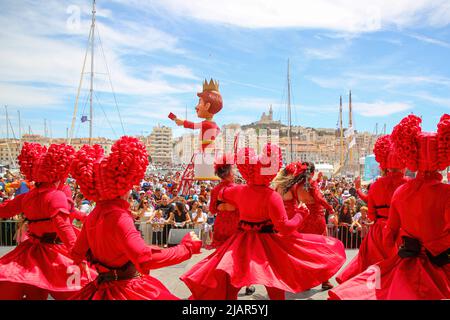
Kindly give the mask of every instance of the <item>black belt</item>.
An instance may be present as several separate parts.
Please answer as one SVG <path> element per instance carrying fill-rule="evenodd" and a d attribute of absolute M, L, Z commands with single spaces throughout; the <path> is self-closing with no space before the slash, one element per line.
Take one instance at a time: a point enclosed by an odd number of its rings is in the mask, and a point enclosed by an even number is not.
<path fill-rule="evenodd" d="M 374 206 L 375 209 L 381 209 L 385 208 L 389 209 L 390 207 L 390 205 L 377 205 L 379 206 Z"/>
<path fill-rule="evenodd" d="M 63 243 L 56 233 L 45 233 L 41 236 L 38 236 L 32 233 L 29 233 L 29 237 L 30 236 L 36 239 L 40 240 L 41 243 L 57 244 L 61 244 Z"/>
<path fill-rule="evenodd" d="M 123 280 L 127 280 L 140 277 L 142 276 L 136 269 L 135 265 L 130 261 L 121 267 L 117 268 L 110 268 L 111 270 L 107 272 L 103 272 L 99 274 L 96 280 L 98 285 L 99 284 L 106 282 Z"/>
<path fill-rule="evenodd" d="M 403 242 L 398 251 L 398 255 L 402 258 L 417 257 L 421 251 L 422 245 L 420 241 L 414 238 L 403 236 Z M 437 266 L 441 267 L 449 263 L 450 248 L 435 256 L 433 256 L 426 248 L 425 251 L 430 261 Z"/>
<path fill-rule="evenodd" d="M 37 222 L 49 221 L 53 218 L 50 217 L 48 218 L 36 219 L 32 220 L 25 218 L 24 221 L 29 223 L 29 224 Z"/>
<path fill-rule="evenodd" d="M 267 220 L 260 222 L 251 222 L 243 220 L 240 220 L 239 223 L 238 229 L 242 231 L 255 231 L 259 233 L 276 233 L 276 232 L 273 225 L 271 220 Z"/>
<path fill-rule="evenodd" d="M 126 280 L 142 276 L 136 269 L 135 265 L 130 261 L 120 267 L 112 267 L 105 264 L 101 262 L 93 256 L 92 251 L 89 249 L 87 252 L 86 257 L 87 261 L 94 265 L 99 265 L 105 268 L 111 270 L 106 272 L 100 272 L 96 280 L 98 284 L 111 281 Z"/>

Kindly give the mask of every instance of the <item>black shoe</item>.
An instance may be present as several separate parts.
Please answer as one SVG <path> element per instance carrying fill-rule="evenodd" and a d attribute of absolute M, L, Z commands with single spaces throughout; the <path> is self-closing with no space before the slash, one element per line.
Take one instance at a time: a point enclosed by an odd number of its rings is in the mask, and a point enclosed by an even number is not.
<path fill-rule="evenodd" d="M 325 281 L 327 282 L 322 283 L 322 289 L 326 291 L 327 290 L 329 290 L 333 288 L 334 287 L 329 281 Z"/>
<path fill-rule="evenodd" d="M 245 295 L 252 295 L 255 291 L 255 287 L 253 286 L 248 286 L 250 287 L 246 287 L 245 291 Z"/>

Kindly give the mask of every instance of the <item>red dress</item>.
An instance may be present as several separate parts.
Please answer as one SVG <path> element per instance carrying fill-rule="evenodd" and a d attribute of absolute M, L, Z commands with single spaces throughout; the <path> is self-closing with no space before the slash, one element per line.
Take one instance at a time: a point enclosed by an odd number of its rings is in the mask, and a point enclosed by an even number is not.
<path fill-rule="evenodd" d="M 316 234 L 323 235 L 327 235 L 327 230 L 325 218 L 325 214 L 324 210 L 333 211 L 333 209 L 323 197 L 321 193 L 318 189 L 314 182 L 312 182 L 313 186 L 310 190 L 310 193 L 313 197 L 315 201 L 314 203 L 305 203 L 308 209 L 310 214 L 306 217 L 301 225 L 300 224 L 299 232 L 304 233 Z"/>
<path fill-rule="evenodd" d="M 220 247 L 213 253 L 198 263 L 181 277 L 191 291 L 193 299 L 236 299 L 240 288 L 254 284 L 261 284 L 269 288 L 292 292 L 300 292 L 320 284 L 336 273 L 345 261 L 345 251 L 341 242 L 332 238 L 315 235 L 297 234 L 296 230 L 301 218 L 297 214 L 294 219 L 288 220 L 281 196 L 275 191 L 266 186 L 248 185 L 238 185 L 223 190 L 221 198 L 225 201 L 238 204 L 241 219 L 238 232 L 233 235 Z M 271 232 L 272 228 L 277 230 L 277 233 Z"/>
<path fill-rule="evenodd" d="M 217 208 L 220 203 L 217 198 L 218 194 L 223 188 L 228 187 L 235 186 L 232 182 L 226 180 L 222 180 L 216 187 L 211 190 L 211 195 L 209 209 L 211 213 L 216 214 L 216 217 L 214 223 L 214 234 L 212 246 L 217 248 L 225 242 L 232 235 L 237 232 L 239 220 L 239 214 L 238 210 L 230 211 L 219 211 Z"/>
<path fill-rule="evenodd" d="M 441 184 L 442 176 L 436 173 L 427 176 L 420 172 L 417 177 L 409 181 L 397 189 L 392 198 L 387 227 L 391 232 L 386 232 L 385 241 L 386 245 L 393 245 L 397 235 L 411 237 L 420 241 L 422 248 L 418 256 L 405 258 L 395 255 L 370 267 L 365 271 L 340 285 L 328 293 L 331 299 L 414 299 L 450 299 L 450 263 L 440 267 L 431 262 L 426 253 L 425 249 L 435 256 L 445 252 L 450 246 L 450 185 Z"/>
<path fill-rule="evenodd" d="M 371 187 L 368 194 L 368 218 L 375 222 L 370 228 L 369 232 L 362 242 L 358 253 L 340 274 L 336 278 L 337 283 L 341 283 L 366 270 L 369 266 L 386 259 L 397 253 L 396 246 L 386 246 L 383 242 L 383 230 L 385 227 L 388 216 L 391 199 L 396 189 L 407 181 L 402 172 L 388 172 L 386 176 L 379 178 Z"/>
<path fill-rule="evenodd" d="M 128 202 L 120 199 L 99 201 L 96 207 L 86 219 L 79 237 L 72 252 L 75 261 L 81 261 L 89 251 L 98 262 L 95 266 L 99 273 L 107 272 L 114 268 L 117 268 L 131 262 L 142 275 L 131 279 L 103 282 L 99 284 L 97 280 L 91 282 L 70 299 L 77 300 L 171 300 L 176 299 L 161 282 L 149 275 L 150 269 L 155 269 L 179 263 L 190 258 L 193 253 L 199 252 L 201 245 L 201 241 L 192 241 L 188 234 L 182 241 L 180 245 L 167 249 L 147 245 L 142 238 L 141 234 L 135 228 Z"/>
<path fill-rule="evenodd" d="M 28 238 L 17 246 L 14 250 L 3 256 L 0 260 L 0 282 L 8 282 L 36 287 L 50 292 L 71 293 L 78 291 L 87 281 L 87 277 L 81 277 L 79 286 L 67 284 L 69 273 L 75 262 L 70 257 L 69 252 L 75 243 L 76 237 L 69 216 L 69 208 L 66 194 L 52 186 L 44 185 L 32 190 L 0 205 L 0 218 L 8 218 L 23 212 L 28 222 Z M 56 236 L 63 242 L 59 244 L 46 242 L 42 237 L 49 239 Z"/>

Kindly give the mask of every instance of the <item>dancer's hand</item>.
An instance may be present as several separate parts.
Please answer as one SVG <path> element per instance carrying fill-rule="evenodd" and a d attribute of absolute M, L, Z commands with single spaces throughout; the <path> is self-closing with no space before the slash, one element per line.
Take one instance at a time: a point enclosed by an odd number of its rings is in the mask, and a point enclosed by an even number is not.
<path fill-rule="evenodd" d="M 354 180 L 355 188 L 357 189 L 361 189 L 361 178 L 359 176 Z"/>
<path fill-rule="evenodd" d="M 196 241 L 200 241 L 200 240 L 197 235 L 194 231 L 191 231 L 189 234 L 191 238 L 191 240 Z"/>
<path fill-rule="evenodd" d="M 178 126 L 183 126 L 184 122 L 184 120 L 176 118 L 175 121 Z"/>
<path fill-rule="evenodd" d="M 88 266 L 86 262 L 85 263 L 84 261 L 79 264 L 79 267 L 82 273 L 86 273 L 87 277 L 90 283 L 91 282 L 94 280 L 91 277 L 90 271 Z"/>

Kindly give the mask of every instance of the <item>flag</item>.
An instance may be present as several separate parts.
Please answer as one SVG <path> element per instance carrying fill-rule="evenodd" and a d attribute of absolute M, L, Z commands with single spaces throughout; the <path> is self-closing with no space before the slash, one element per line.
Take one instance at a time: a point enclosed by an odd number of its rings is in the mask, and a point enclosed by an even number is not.
<path fill-rule="evenodd" d="M 88 117 L 85 115 L 81 117 L 81 122 L 83 123 L 87 121 L 88 121 Z"/>
<path fill-rule="evenodd" d="M 344 136 L 346 138 L 353 136 L 355 132 L 354 133 L 354 128 L 352 127 L 350 127 L 345 131 Z"/>
<path fill-rule="evenodd" d="M 350 149 L 354 146 L 356 145 L 356 140 L 354 136 L 353 135 L 353 139 L 350 141 L 349 145 L 349 149 Z"/>

